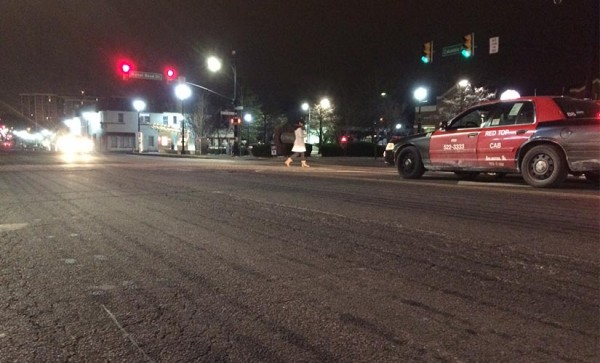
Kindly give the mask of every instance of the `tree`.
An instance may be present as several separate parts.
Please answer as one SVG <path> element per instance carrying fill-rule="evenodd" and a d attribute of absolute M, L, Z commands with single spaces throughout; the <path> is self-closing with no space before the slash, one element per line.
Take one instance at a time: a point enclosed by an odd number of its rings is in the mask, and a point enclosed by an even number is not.
<path fill-rule="evenodd" d="M 337 119 L 335 111 L 335 106 L 331 103 L 326 104 L 322 101 L 312 106 L 313 107 L 315 118 L 311 120 L 313 125 L 310 125 L 311 128 L 315 130 L 320 134 L 322 130 L 322 138 L 321 143 L 329 143 L 335 140 L 336 128 L 336 123 Z"/>
<path fill-rule="evenodd" d="M 475 104 L 496 98 L 496 92 L 491 92 L 484 87 L 474 87 L 468 83 L 465 87 L 457 86 L 445 93 L 442 97 L 438 99 L 439 107 L 438 114 L 441 120 L 449 120 L 461 112 Z"/>

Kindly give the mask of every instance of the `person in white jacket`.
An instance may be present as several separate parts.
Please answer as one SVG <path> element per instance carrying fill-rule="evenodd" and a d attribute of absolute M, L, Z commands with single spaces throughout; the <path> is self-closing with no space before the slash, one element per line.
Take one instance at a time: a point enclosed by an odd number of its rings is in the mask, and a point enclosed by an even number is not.
<path fill-rule="evenodd" d="M 284 163 L 288 168 L 293 161 L 292 157 L 301 157 L 301 167 L 310 167 L 306 162 L 305 155 L 306 149 L 305 145 L 304 140 L 306 133 L 304 129 L 304 125 L 302 121 L 298 121 L 295 126 L 296 126 L 294 133 L 295 138 L 292 150 L 292 155 L 288 157 Z"/>

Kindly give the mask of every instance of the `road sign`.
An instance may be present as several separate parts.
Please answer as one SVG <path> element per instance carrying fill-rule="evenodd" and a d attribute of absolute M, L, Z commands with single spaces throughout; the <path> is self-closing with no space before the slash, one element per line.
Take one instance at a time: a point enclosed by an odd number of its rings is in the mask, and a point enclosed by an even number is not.
<path fill-rule="evenodd" d="M 160 73 L 149 72 L 135 71 L 131 71 L 129 74 L 129 78 L 143 79 L 147 80 L 151 80 L 162 81 L 164 76 Z"/>
<path fill-rule="evenodd" d="M 499 37 L 497 36 L 495 37 L 493 37 L 489 38 L 489 54 L 495 54 L 499 52 Z"/>
<path fill-rule="evenodd" d="M 230 111 L 221 111 L 220 114 L 226 116 L 232 116 L 236 115 L 236 112 Z"/>
<path fill-rule="evenodd" d="M 461 54 L 460 53 L 462 49 L 462 44 L 456 44 L 454 45 L 446 46 L 442 48 L 442 55 L 443 57 L 455 55 Z"/>

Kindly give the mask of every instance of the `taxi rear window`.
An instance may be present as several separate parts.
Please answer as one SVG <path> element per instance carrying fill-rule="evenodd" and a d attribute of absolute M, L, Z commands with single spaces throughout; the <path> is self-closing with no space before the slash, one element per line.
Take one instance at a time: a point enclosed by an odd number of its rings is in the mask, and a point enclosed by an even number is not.
<path fill-rule="evenodd" d="M 586 118 L 593 118 L 597 116 L 600 112 L 600 105 L 594 101 L 574 99 L 568 98 L 554 98 L 554 100 L 561 110 L 569 119 Z"/>

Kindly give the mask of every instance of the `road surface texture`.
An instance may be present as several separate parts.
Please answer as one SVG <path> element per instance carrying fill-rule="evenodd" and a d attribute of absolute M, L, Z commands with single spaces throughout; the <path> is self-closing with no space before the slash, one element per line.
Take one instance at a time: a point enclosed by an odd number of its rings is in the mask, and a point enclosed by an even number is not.
<path fill-rule="evenodd" d="M 60 162 L 53 156 L 36 157 L 0 154 L 0 362 L 573 362 L 598 362 L 600 358 L 599 272 L 600 198 L 597 188 L 579 179 L 569 181 L 562 189 L 544 190 L 527 187 L 520 178 L 463 183 L 451 175 L 427 175 L 419 181 L 400 180 L 394 168 L 385 168 L 380 160 L 342 163 L 311 158 L 312 168 L 283 167 L 283 159 L 205 158 L 166 158 L 130 155 L 101 156 L 73 164 Z"/>

